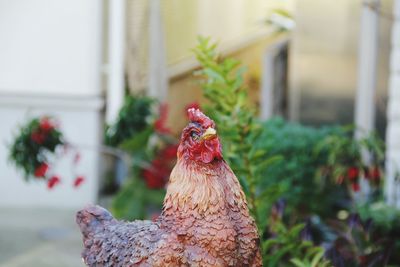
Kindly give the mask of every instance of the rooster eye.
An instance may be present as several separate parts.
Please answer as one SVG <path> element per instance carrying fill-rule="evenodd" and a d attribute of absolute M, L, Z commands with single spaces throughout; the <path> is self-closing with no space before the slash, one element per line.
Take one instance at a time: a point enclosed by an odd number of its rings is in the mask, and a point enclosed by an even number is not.
<path fill-rule="evenodd" d="M 190 135 L 192 139 L 197 140 L 199 139 L 199 134 L 195 131 L 191 131 Z"/>

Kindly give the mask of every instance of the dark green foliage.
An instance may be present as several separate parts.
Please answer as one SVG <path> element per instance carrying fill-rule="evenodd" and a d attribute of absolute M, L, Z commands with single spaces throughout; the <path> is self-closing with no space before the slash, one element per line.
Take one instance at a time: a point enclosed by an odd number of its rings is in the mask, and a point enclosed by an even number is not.
<path fill-rule="evenodd" d="M 379 202 L 377 202 L 370 204 L 366 204 L 358 206 L 357 210 L 360 215 L 361 219 L 366 220 L 370 218 L 373 220 L 373 227 L 379 230 L 384 233 L 389 233 L 395 230 L 400 237 L 400 210 L 392 206 L 388 205 L 382 201 Z"/>
<path fill-rule="evenodd" d="M 315 153 L 315 147 L 332 134 L 342 132 L 342 128 L 338 127 L 313 128 L 294 123 L 289 123 L 279 118 L 274 118 L 262 124 L 263 130 L 255 146 L 267 151 L 266 156 L 281 155 L 284 159 L 268 167 L 263 175 L 267 178 L 260 182 L 262 186 L 268 188 L 277 184 L 281 185 L 281 197 L 286 200 L 289 212 L 295 210 L 299 213 L 307 214 L 315 212 L 321 215 L 334 215 L 339 208 L 343 208 L 346 204 L 347 196 L 346 189 L 335 184 L 332 180 L 317 174 L 320 167 L 327 165 L 328 152 Z"/>
<path fill-rule="evenodd" d="M 15 138 L 10 148 L 10 153 L 9 158 L 16 166 L 18 168 L 23 170 L 26 179 L 34 175 L 37 168 L 42 164 L 48 164 L 50 155 L 55 153 L 58 146 L 64 144 L 62 133 L 59 130 L 53 123 L 49 117 L 44 117 L 40 118 L 35 118 L 31 120 L 25 125 L 20 127 L 19 133 Z"/>
<path fill-rule="evenodd" d="M 145 129 L 148 125 L 148 119 L 152 112 L 151 109 L 155 101 L 150 98 L 142 96 L 132 96 L 128 95 L 130 96 L 126 96 L 124 104 L 119 113 L 117 121 L 113 125 L 107 126 L 105 137 L 105 141 L 107 145 L 114 146 L 118 146 L 122 142 L 132 137 L 136 134 Z"/>
<path fill-rule="evenodd" d="M 330 262 L 324 259 L 324 248 L 315 246 L 311 241 L 301 239 L 301 233 L 306 225 L 302 224 L 298 224 L 288 229 L 280 220 L 273 225 L 275 237 L 267 240 L 262 244 L 264 266 L 268 267 L 281 266 L 316 267 L 331 266 Z"/>

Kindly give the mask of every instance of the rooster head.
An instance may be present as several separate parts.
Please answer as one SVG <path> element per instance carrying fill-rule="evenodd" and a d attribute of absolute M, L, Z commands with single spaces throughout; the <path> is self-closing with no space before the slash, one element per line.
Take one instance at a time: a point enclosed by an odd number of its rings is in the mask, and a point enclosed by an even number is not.
<path fill-rule="evenodd" d="M 221 144 L 216 132 L 214 121 L 202 113 L 199 109 L 189 108 L 187 112 L 190 122 L 183 130 L 178 151 L 178 158 L 186 158 L 184 159 L 199 161 L 205 163 L 209 163 L 217 159 L 222 159 Z"/>

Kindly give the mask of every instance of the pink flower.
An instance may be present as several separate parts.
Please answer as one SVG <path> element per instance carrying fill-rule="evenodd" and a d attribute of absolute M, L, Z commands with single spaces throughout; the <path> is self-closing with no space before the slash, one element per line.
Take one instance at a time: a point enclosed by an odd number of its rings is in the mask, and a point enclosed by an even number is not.
<path fill-rule="evenodd" d="M 48 180 L 47 185 L 48 189 L 52 189 L 54 186 L 58 185 L 61 181 L 59 177 L 55 175 L 53 176 Z"/>
<path fill-rule="evenodd" d="M 37 177 L 44 177 L 47 172 L 49 168 L 48 164 L 47 163 L 43 163 L 37 167 L 34 172 L 34 176 Z"/>
<path fill-rule="evenodd" d="M 79 176 L 75 178 L 73 185 L 76 189 L 77 188 L 85 181 L 85 178 L 82 176 Z"/>

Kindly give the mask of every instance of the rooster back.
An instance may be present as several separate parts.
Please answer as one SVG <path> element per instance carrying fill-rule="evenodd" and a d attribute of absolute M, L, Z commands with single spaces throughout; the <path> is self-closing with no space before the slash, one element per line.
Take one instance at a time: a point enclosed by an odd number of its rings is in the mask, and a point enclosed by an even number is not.
<path fill-rule="evenodd" d="M 108 211 L 98 206 L 90 206 L 77 213 L 76 220 L 79 226 L 83 236 L 84 249 L 82 253 L 82 257 L 86 265 L 93 267 L 102 267 L 153 266 L 149 261 L 156 248 L 161 235 L 159 225 L 150 221 L 137 221 L 130 223 L 115 220 Z"/>

